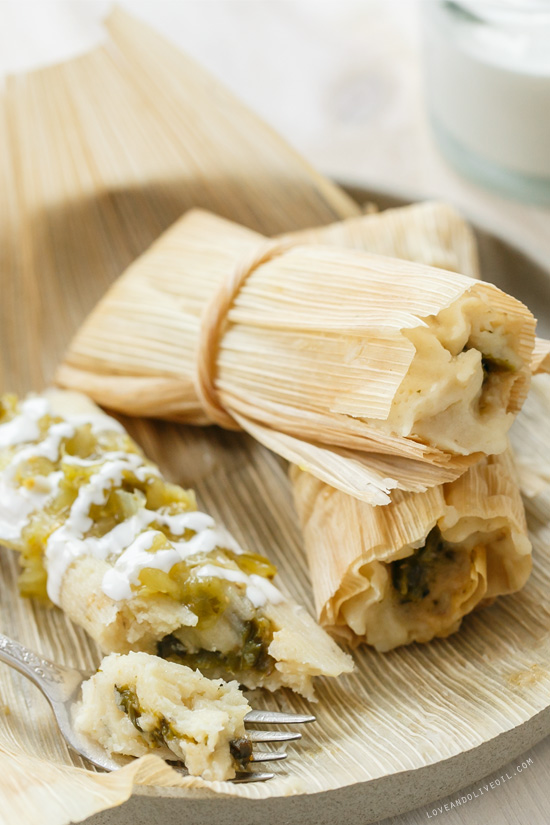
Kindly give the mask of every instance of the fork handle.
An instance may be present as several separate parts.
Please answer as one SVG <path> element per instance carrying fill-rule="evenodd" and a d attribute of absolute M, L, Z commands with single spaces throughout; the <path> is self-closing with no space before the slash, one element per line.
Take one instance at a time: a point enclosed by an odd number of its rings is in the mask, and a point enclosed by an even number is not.
<path fill-rule="evenodd" d="M 72 673 L 77 673 L 71 669 L 61 667 L 35 653 L 16 641 L 11 639 L 3 634 L 0 634 L 0 661 L 13 667 L 29 679 L 45 694 L 48 699 L 55 701 L 64 701 L 68 679 Z M 80 674 L 77 681 L 81 681 Z"/>

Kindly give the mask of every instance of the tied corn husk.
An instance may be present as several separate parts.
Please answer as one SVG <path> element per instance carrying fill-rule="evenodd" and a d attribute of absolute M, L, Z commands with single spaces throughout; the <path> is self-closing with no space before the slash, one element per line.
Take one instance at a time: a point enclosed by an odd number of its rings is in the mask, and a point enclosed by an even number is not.
<path fill-rule="evenodd" d="M 235 224 L 228 233 L 226 224 L 205 213 L 186 214 L 158 239 L 119 279 L 101 305 L 101 311 L 93 314 L 83 325 L 74 339 L 57 374 L 59 383 L 85 391 L 105 406 L 131 414 L 179 420 L 198 425 L 210 424 L 196 391 L 193 367 L 202 312 L 236 257 L 251 255 L 261 242 L 260 235 Z M 471 228 L 454 209 L 443 203 L 429 202 L 387 210 L 380 214 L 361 216 L 308 230 L 303 230 L 279 236 L 286 243 L 317 243 L 355 248 L 445 268 L 479 278 L 477 249 Z M 148 350 L 145 363 L 133 345 L 134 322 L 145 326 L 156 343 L 154 351 Z M 190 280 L 183 262 L 186 254 L 190 270 L 202 266 L 201 277 Z M 134 290 L 128 319 L 124 308 L 129 290 Z M 190 233 L 195 235 L 197 259 L 191 258 Z M 212 234 L 224 233 L 225 245 L 211 242 Z M 153 302 L 160 308 L 155 315 L 149 309 Z"/>
<path fill-rule="evenodd" d="M 400 493 L 385 507 L 374 507 L 337 491 L 296 467 L 290 468 L 294 497 L 303 531 L 319 622 L 337 637 L 353 643 L 367 642 L 382 651 L 413 642 L 426 642 L 435 637 L 444 637 L 458 630 L 464 616 L 482 603 L 490 603 L 497 597 L 523 588 L 531 570 L 531 548 L 511 451 L 502 455 L 486 457 L 455 481 L 418 494 Z M 399 591 L 399 571 L 391 564 L 413 555 L 415 549 L 424 546 L 428 535 L 437 527 L 443 540 L 452 543 L 451 559 L 445 559 L 445 545 L 438 547 L 435 555 L 412 570 L 410 590 Z"/>
<path fill-rule="evenodd" d="M 388 503 L 390 489 L 420 490 L 458 477 L 479 455 L 454 455 L 429 443 L 383 431 L 375 423 L 386 418 L 398 389 L 415 357 L 415 347 L 403 332 L 416 327 L 467 294 L 503 313 L 523 365 L 514 377 L 507 412 L 517 413 L 527 392 L 535 322 L 524 305 L 492 286 L 455 273 L 341 247 L 295 245 L 289 236 L 271 245 L 254 233 L 208 213 L 194 211 L 185 216 L 124 273 L 90 315 L 72 343 L 56 378 L 61 384 L 85 391 L 100 403 L 127 413 L 153 415 L 201 424 L 209 418 L 225 426 L 245 429 L 261 443 L 345 492 L 376 504 Z"/>

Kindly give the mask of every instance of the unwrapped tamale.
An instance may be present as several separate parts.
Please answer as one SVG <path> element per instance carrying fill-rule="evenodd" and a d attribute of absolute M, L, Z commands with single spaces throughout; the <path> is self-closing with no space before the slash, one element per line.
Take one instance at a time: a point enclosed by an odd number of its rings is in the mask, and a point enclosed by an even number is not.
<path fill-rule="evenodd" d="M 18 401 L 13 395 L 0 398 L 0 543 L 20 553 L 23 567 L 20 585 L 23 595 L 48 597 L 97 641 L 104 652 L 145 651 L 198 669 L 211 677 L 234 678 L 251 687 L 262 686 L 272 689 L 285 686 L 311 697 L 313 675 L 336 675 L 351 670 L 352 662 L 301 607 L 290 601 L 272 582 L 276 569 L 264 556 L 244 551 L 231 536 L 208 515 L 197 510 L 193 492 L 167 482 L 120 425 L 81 394 L 55 391 Z"/>

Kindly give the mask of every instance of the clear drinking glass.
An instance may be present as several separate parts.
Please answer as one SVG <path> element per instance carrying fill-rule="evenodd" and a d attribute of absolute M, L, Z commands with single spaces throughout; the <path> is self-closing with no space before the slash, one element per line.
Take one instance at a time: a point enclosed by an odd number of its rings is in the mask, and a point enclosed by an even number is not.
<path fill-rule="evenodd" d="M 450 163 L 467 176 L 502 193 L 535 203 L 550 205 L 550 0 L 422 0 L 421 5 L 423 12 L 426 92 L 430 119 L 441 150 Z"/>

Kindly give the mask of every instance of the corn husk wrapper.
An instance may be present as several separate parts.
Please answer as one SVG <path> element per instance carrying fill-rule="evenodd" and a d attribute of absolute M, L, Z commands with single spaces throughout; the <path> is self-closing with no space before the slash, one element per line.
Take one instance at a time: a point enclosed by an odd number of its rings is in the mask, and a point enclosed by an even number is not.
<path fill-rule="evenodd" d="M 178 419 L 201 425 L 211 423 L 196 392 L 192 365 L 197 354 L 191 340 L 199 334 L 199 318 L 235 257 L 252 254 L 262 240 L 257 233 L 235 225 L 225 236 L 226 246 L 210 245 L 209 233 L 223 231 L 226 225 L 203 214 L 185 216 L 174 224 L 119 280 L 103 303 L 101 316 L 93 315 L 81 328 L 57 374 L 60 382 L 86 391 L 101 404 L 130 414 Z M 364 250 L 437 266 L 442 262 L 452 271 L 478 278 L 477 252 L 471 228 L 451 207 L 441 203 L 426 203 L 386 210 L 380 215 L 361 216 L 310 230 L 300 231 L 281 236 L 281 240 L 289 242 L 331 244 Z M 128 347 L 128 339 L 134 330 L 118 329 L 121 306 L 128 291 L 136 288 L 133 311 L 143 311 L 142 302 L 162 300 L 157 284 L 164 276 L 167 287 L 167 300 L 160 304 L 158 316 L 136 319 L 147 323 L 158 343 L 165 340 L 157 358 L 165 364 L 152 361 L 148 369 L 136 355 L 132 340 Z M 182 264 L 182 250 L 190 225 L 197 235 L 202 276 L 190 283 Z M 112 321 L 118 325 L 109 332 L 117 336 L 114 354 L 101 329 Z M 174 297 L 180 304 L 166 315 Z M 207 267 L 206 252 L 211 256 Z"/>
<path fill-rule="evenodd" d="M 531 570 L 531 547 L 511 452 L 484 458 L 455 481 L 418 494 L 398 493 L 390 505 L 375 507 L 341 493 L 295 467 L 290 470 L 295 502 L 303 530 L 318 617 L 321 623 L 337 637 L 353 643 L 367 642 L 382 651 L 415 641 L 423 642 L 455 632 L 464 616 L 480 604 L 523 587 Z M 436 526 L 440 529 L 442 538 L 455 544 L 466 543 L 473 534 L 489 535 L 496 531 L 506 537 L 480 548 L 477 541 L 466 569 L 466 561 L 448 563 L 443 572 L 448 582 L 431 582 L 430 586 L 439 586 L 437 605 L 424 601 L 402 604 L 392 581 L 390 563 L 411 556 L 415 548 L 423 546 L 430 531 Z"/>
<path fill-rule="evenodd" d="M 534 375 L 529 394 L 523 407 L 510 432 L 510 439 L 514 449 L 522 493 L 529 499 L 534 499 L 540 494 L 544 494 L 550 503 L 550 429 L 548 425 L 548 416 L 550 409 L 550 375 L 546 374 Z"/>
<path fill-rule="evenodd" d="M 3 796 L 3 823 L 23 822 L 27 825 L 42 825 L 46 822 L 67 825 L 74 822 L 79 822 L 98 812 L 123 804 L 139 786 L 155 786 L 161 788 L 180 788 L 189 790 L 212 789 L 213 784 L 218 792 L 231 793 L 234 786 L 226 782 L 207 783 L 199 777 L 182 776 L 156 755 L 145 756 L 110 774 L 96 773 L 67 765 L 56 764 L 27 754 L 15 744 L 10 742 L 9 748 L 0 745 L 0 766 L 4 777 L 9 777 L 9 792 Z M 20 818 L 24 811 L 25 819 Z"/>
<path fill-rule="evenodd" d="M 535 344 L 532 358 L 531 367 L 533 374 L 550 373 L 550 341 L 537 337 L 535 340 Z"/>
<path fill-rule="evenodd" d="M 248 230 L 206 213 L 195 211 L 185 216 L 120 278 L 94 310 L 73 341 L 57 377 L 61 384 L 82 390 L 103 404 L 131 414 L 154 415 L 200 424 L 209 419 L 229 428 L 243 428 L 266 446 L 343 491 L 377 504 L 387 503 L 390 489 L 420 490 L 457 477 L 478 455 L 456 456 L 413 439 L 387 434 L 361 419 L 384 419 L 415 355 L 414 345 L 401 333 L 422 325 L 422 317 L 436 315 L 468 292 L 504 312 L 514 325 L 521 362 L 529 365 L 534 341 L 534 320 L 524 306 L 495 287 L 458 274 L 341 247 L 295 246 L 289 237 L 271 245 Z M 518 412 L 528 389 L 528 368 L 518 372 L 507 411 Z"/>
<path fill-rule="evenodd" d="M 211 423 L 197 395 L 192 366 L 195 355 L 194 339 L 198 336 L 200 315 L 235 256 L 252 254 L 260 240 L 258 235 L 242 227 L 235 227 L 225 249 L 212 248 L 207 251 L 213 256 L 207 265 L 201 249 L 201 277 L 187 283 L 180 253 L 187 232 L 196 231 L 198 242 L 208 244 L 208 231 L 218 231 L 222 225 L 214 222 L 209 228 L 207 215 L 180 218 L 122 277 L 101 305 L 101 314 L 94 313 L 75 338 L 57 375 L 60 383 L 86 392 L 105 406 L 130 414 L 179 420 L 200 425 Z M 280 236 L 286 242 L 331 244 L 364 250 L 445 268 L 475 278 L 479 277 L 479 265 L 472 230 L 453 208 L 441 203 L 426 203 L 388 210 L 383 213 L 357 217 L 326 226 Z M 144 362 L 133 347 L 133 318 L 118 317 L 129 289 L 135 290 L 130 311 L 139 314 L 134 320 L 143 328 L 146 324 L 156 346 Z M 537 337 L 533 357 L 533 372 L 548 370 L 550 343 Z M 116 334 L 116 352 L 110 345 L 104 333 L 108 327 L 110 335 Z M 156 285 L 166 277 L 166 294 L 164 302 Z M 148 311 L 153 300 L 159 306 L 156 318 Z M 184 310 L 171 304 L 172 297 L 184 303 Z M 115 330 L 108 325 L 112 322 L 117 324 Z"/>
<path fill-rule="evenodd" d="M 59 382 L 86 391 L 101 404 L 130 414 L 177 419 L 200 425 L 211 423 L 197 394 L 193 368 L 196 351 L 194 340 L 199 334 L 200 316 L 236 257 L 252 255 L 262 241 L 260 235 L 236 224 L 230 228 L 207 213 L 186 214 L 158 239 L 148 251 L 121 276 L 101 305 L 101 314 L 94 313 L 80 329 L 57 373 Z M 431 202 L 386 210 L 380 214 L 361 216 L 331 224 L 280 236 L 281 241 L 288 243 L 317 243 L 356 248 L 436 266 L 444 262 L 447 269 L 474 277 L 479 275 L 476 245 L 471 229 L 455 210 L 444 203 Z M 142 313 L 138 320 L 151 329 L 150 336 L 157 340 L 158 357 L 145 364 L 137 357 L 133 345 L 128 347 L 128 337 L 134 331 L 125 329 L 133 320 L 118 318 L 130 289 L 136 289 L 131 311 Z M 197 260 L 190 259 L 189 267 L 203 266 L 201 277 L 190 282 L 183 258 L 190 253 L 191 232 L 196 236 Z M 124 327 L 109 331 L 117 336 L 115 354 L 102 333 L 103 325 L 124 320 Z M 145 308 L 151 301 L 160 302 L 158 317 L 152 317 Z M 224 233 L 225 246 L 212 243 L 211 234 Z M 160 295 L 159 284 L 165 278 L 166 300 Z M 172 298 L 180 302 L 173 308 Z"/>
<path fill-rule="evenodd" d="M 510 454 L 482 461 L 455 482 L 430 489 L 420 494 L 396 493 L 388 507 L 375 508 L 341 493 L 294 466 L 290 473 L 296 506 L 301 519 L 319 619 L 336 637 L 354 644 L 366 641 L 366 634 L 358 635 L 351 630 L 342 614 L 342 606 L 353 599 L 367 605 L 385 597 L 390 606 L 385 615 L 379 609 L 371 611 L 370 637 L 383 650 L 422 636 L 422 641 L 456 631 L 464 615 L 481 603 L 522 587 L 531 567 L 523 508 L 515 480 Z M 402 547 L 422 541 L 438 521 L 445 523 L 445 513 L 453 510 L 451 501 L 458 500 L 459 510 L 472 505 L 468 496 L 480 496 L 489 517 L 494 514 L 494 506 L 487 506 L 488 484 L 492 483 L 501 488 L 510 501 L 517 555 L 508 560 L 501 557 L 490 567 L 478 556 L 472 566 L 470 585 L 463 600 L 454 606 L 454 611 L 440 618 L 440 629 L 432 622 L 419 629 L 392 620 L 392 606 L 388 594 L 387 560 L 399 557 Z M 378 239 L 377 251 L 435 265 L 441 261 L 445 267 L 480 277 L 476 245 L 467 227 L 449 207 L 435 205 L 434 236 L 427 235 L 429 203 L 416 207 L 414 217 L 420 217 L 425 232 L 411 231 L 410 235 L 395 230 L 395 225 L 384 220 L 389 213 L 373 216 L 363 224 L 363 232 L 345 232 L 344 228 L 356 230 L 362 223 L 360 219 L 350 219 L 334 226 L 299 233 L 301 240 L 329 240 L 366 249 Z M 533 495 L 543 487 L 545 461 L 541 461 L 540 440 L 533 441 L 532 430 L 550 400 L 550 395 L 544 399 L 544 382 L 537 378 L 532 392 L 511 431 L 521 457 L 518 462 L 523 491 Z M 533 374 L 543 369 L 550 344 L 537 337 L 531 363 Z M 504 498 L 498 505 L 508 515 Z M 371 239 L 368 229 L 377 227 Z M 415 222 L 409 211 L 411 229 Z"/>
<path fill-rule="evenodd" d="M 421 494 L 395 493 L 391 505 L 378 508 L 344 495 L 294 466 L 290 473 L 296 506 L 301 519 L 319 620 L 335 635 L 353 644 L 368 640 L 383 650 L 416 640 L 427 641 L 437 635 L 444 636 L 457 630 L 464 616 L 482 602 L 523 587 L 530 570 L 531 562 L 523 509 L 509 456 L 483 460 L 454 483 L 435 487 Z M 469 497 L 480 496 L 488 518 L 495 515 L 495 498 L 486 499 L 490 482 L 505 493 L 497 505 L 507 515 L 506 493 L 511 504 L 516 556 L 509 559 L 498 558 L 490 567 L 478 554 L 472 565 L 470 584 L 453 610 L 422 627 L 409 626 L 395 618 L 386 564 L 393 558 L 399 558 L 403 547 L 423 541 L 435 524 L 445 522 L 445 513 L 454 510 L 451 501 L 458 500 L 458 512 L 471 505 Z M 343 232 L 344 228 L 355 229 L 361 225 L 360 219 L 351 219 L 331 227 L 299 233 L 301 240 L 327 240 L 330 235 L 335 242 L 368 249 L 375 239 L 379 239 L 378 251 L 465 272 L 476 278 L 479 274 L 476 244 L 462 221 L 456 219 L 454 210 L 442 205 L 435 216 L 433 237 L 418 231 L 409 234 L 393 231 L 396 225 L 383 221 L 388 213 L 372 216 L 362 232 Z M 371 612 L 368 634 L 357 635 L 348 625 L 342 609 L 350 600 L 375 607 Z M 540 474 L 534 474 L 532 457 L 520 464 L 522 479 L 533 490 L 541 487 Z M 550 348 L 547 341 L 536 339 L 531 366 L 533 372 L 539 371 Z M 532 403 L 529 399 L 512 432 L 522 433 Z M 426 204 L 416 208 L 415 216 L 427 219 Z M 389 607 L 385 612 L 378 607 L 385 597 Z M 534 444 L 529 431 L 525 436 L 525 445 Z M 376 229 L 371 239 L 368 229 Z"/>
<path fill-rule="evenodd" d="M 453 207 L 445 203 L 426 202 L 396 209 L 389 209 L 381 213 L 347 219 L 331 225 L 290 233 L 284 236 L 294 242 L 328 244 L 359 249 L 417 262 L 467 275 L 473 278 L 480 278 L 479 260 L 476 242 L 471 228 Z M 532 373 L 550 372 L 550 341 L 536 337 L 531 364 Z"/>
<path fill-rule="evenodd" d="M 475 236 L 470 226 L 452 206 L 443 202 L 427 201 L 363 216 L 352 217 L 327 226 L 316 227 L 285 234 L 281 237 L 296 243 L 331 245 L 361 250 L 420 263 L 469 276 L 473 278 L 479 278 L 479 261 Z"/>

